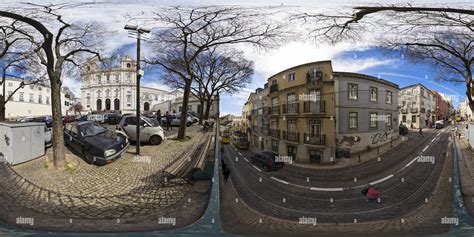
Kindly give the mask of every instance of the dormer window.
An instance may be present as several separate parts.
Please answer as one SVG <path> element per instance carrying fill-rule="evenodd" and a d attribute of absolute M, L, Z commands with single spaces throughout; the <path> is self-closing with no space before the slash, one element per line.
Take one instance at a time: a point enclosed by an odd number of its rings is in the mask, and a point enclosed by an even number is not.
<path fill-rule="evenodd" d="M 131 63 L 127 63 L 126 66 L 127 68 L 131 68 Z"/>

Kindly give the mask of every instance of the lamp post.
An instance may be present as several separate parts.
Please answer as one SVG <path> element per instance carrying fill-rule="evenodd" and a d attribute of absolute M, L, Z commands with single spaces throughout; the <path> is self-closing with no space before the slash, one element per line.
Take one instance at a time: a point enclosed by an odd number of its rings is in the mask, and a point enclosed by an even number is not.
<path fill-rule="evenodd" d="M 136 155 L 140 155 L 140 121 L 141 123 L 140 114 L 141 116 L 140 107 L 140 80 L 144 73 L 143 72 L 140 67 L 140 49 L 141 35 L 145 33 L 150 33 L 151 31 L 152 30 L 142 28 L 134 25 L 127 25 L 129 24 L 125 25 L 124 29 L 130 31 L 132 34 L 132 36 L 135 36 L 137 40 L 137 45 L 136 68 L 136 122 L 137 120 L 136 129 Z"/>

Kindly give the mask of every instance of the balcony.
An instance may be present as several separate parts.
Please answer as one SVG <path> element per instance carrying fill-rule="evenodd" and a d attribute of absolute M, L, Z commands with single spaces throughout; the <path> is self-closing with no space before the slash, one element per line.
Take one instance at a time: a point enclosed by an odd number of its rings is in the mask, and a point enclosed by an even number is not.
<path fill-rule="evenodd" d="M 269 94 L 270 93 L 277 92 L 278 90 L 278 84 L 274 84 L 270 86 Z"/>
<path fill-rule="evenodd" d="M 305 144 L 318 145 L 325 145 L 325 134 L 309 134 L 305 133 L 304 136 L 304 142 Z"/>
<path fill-rule="evenodd" d="M 309 102 L 304 102 L 304 113 L 325 113 L 325 101 L 307 101 Z"/>
<path fill-rule="evenodd" d="M 292 102 L 292 103 L 280 105 L 282 106 L 282 110 L 284 114 L 295 114 L 299 113 L 299 103 L 297 102 Z"/>
<path fill-rule="evenodd" d="M 275 106 L 269 107 L 269 109 L 268 113 L 271 115 L 278 115 L 280 113 L 278 104 L 277 106 Z"/>
<path fill-rule="evenodd" d="M 268 135 L 275 138 L 280 139 L 280 130 L 274 129 L 268 129 Z"/>
<path fill-rule="evenodd" d="M 421 108 L 420 111 L 421 113 L 425 113 L 425 108 Z"/>
<path fill-rule="evenodd" d="M 318 85 L 323 79 L 323 75 L 322 71 L 315 71 L 311 70 L 307 73 L 306 77 L 307 81 L 306 79 L 307 84 L 314 85 Z"/>
<path fill-rule="evenodd" d="M 283 139 L 286 140 L 295 142 L 299 142 L 299 133 L 297 132 L 293 132 L 283 131 Z"/>
<path fill-rule="evenodd" d="M 418 109 L 416 108 L 411 108 L 410 111 L 412 113 L 418 113 Z"/>
<path fill-rule="evenodd" d="M 400 110 L 402 114 L 407 114 L 408 113 L 408 109 L 404 108 L 400 109 Z"/>

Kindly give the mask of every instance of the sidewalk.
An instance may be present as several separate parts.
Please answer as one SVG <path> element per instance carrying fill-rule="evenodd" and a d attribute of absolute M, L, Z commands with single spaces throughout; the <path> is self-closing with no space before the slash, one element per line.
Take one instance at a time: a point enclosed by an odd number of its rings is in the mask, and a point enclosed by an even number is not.
<path fill-rule="evenodd" d="M 467 141 L 465 138 L 457 139 L 456 137 L 456 142 L 457 146 L 461 153 L 459 157 L 458 156 L 460 178 L 461 184 L 461 189 L 463 196 L 465 205 L 467 209 L 471 216 L 474 216 L 474 149 L 470 149 Z"/>

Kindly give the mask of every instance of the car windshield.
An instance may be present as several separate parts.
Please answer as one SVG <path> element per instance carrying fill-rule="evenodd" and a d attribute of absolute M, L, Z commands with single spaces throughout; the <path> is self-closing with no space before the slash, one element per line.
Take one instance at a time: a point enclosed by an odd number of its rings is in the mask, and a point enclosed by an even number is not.
<path fill-rule="evenodd" d="M 155 119 L 151 119 L 146 117 L 142 117 L 142 121 L 143 120 L 147 122 L 153 126 L 155 127 L 160 125 L 159 124 L 157 120 Z"/>
<path fill-rule="evenodd" d="M 91 123 L 89 123 L 80 126 L 80 131 L 82 135 L 86 137 L 89 136 L 93 136 L 106 132 L 107 130 L 106 128 L 100 125 Z"/>

